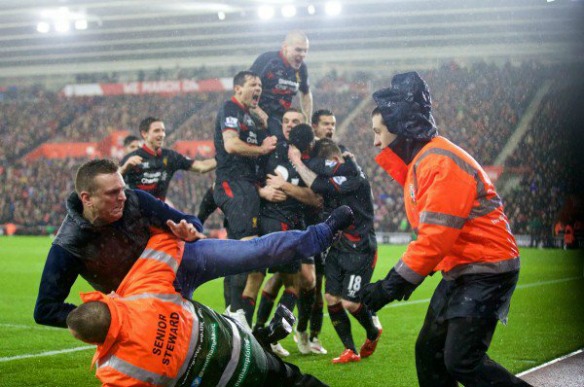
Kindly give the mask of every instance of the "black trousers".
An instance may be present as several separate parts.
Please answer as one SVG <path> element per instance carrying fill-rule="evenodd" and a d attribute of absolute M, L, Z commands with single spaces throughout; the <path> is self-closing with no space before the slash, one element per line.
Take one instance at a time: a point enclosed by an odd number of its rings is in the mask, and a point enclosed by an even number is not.
<path fill-rule="evenodd" d="M 458 386 L 458 381 L 465 386 L 530 386 L 529 384 L 516 377 L 500 365 L 489 358 L 486 353 L 490 345 L 497 322 L 497 318 L 458 317 L 445 320 L 435 315 L 430 306 L 416 343 L 416 365 L 419 384 L 424 387 Z"/>
<path fill-rule="evenodd" d="M 328 386 L 312 375 L 302 373 L 296 365 L 282 361 L 280 358 L 267 351 L 266 351 L 268 366 L 268 373 L 263 387 L 271 387 L 275 386 L 288 387 L 326 387 Z"/>

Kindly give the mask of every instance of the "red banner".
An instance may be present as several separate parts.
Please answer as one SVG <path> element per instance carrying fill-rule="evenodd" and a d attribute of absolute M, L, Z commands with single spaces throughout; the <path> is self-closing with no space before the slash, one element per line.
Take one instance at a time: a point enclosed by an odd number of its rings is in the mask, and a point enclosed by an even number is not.
<path fill-rule="evenodd" d="M 40 158 L 92 158 L 103 157 L 115 159 L 119 159 L 123 158 L 123 140 L 130 133 L 127 131 L 115 131 L 99 142 L 78 142 L 56 143 L 44 143 L 24 157 L 27 160 L 34 160 Z"/>
<path fill-rule="evenodd" d="M 86 143 L 46 143 L 41 145 L 25 156 L 25 160 L 35 160 L 41 158 L 48 159 L 79 158 L 93 158 L 102 157 L 102 154 L 98 150 L 98 143 L 94 142 L 88 142 Z"/>
<path fill-rule="evenodd" d="M 143 95 L 147 94 L 174 95 L 184 93 L 207 92 L 220 92 L 232 89 L 232 78 L 213 78 L 215 79 L 197 80 L 155 81 L 147 82 L 113 83 L 75 84 L 65 86 L 61 91 L 66 97 L 85 96 L 104 96 L 127 95 Z"/>

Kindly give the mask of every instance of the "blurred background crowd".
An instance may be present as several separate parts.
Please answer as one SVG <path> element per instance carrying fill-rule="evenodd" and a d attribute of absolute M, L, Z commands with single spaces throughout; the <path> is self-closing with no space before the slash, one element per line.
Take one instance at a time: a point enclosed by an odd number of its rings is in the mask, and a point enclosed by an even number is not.
<path fill-rule="evenodd" d="M 420 74 L 429 84 L 433 98 L 433 114 L 441 135 L 462 146 L 482 165 L 497 167 L 496 183 L 515 233 L 529 235 L 533 246 L 563 246 L 566 226 L 571 226 L 576 239 L 581 238 L 582 209 L 578 146 L 582 86 L 573 82 L 579 69 L 568 65 L 547 66 L 533 62 L 501 66 L 480 62 L 466 67 L 451 63 Z M 25 156 L 43 143 L 100 141 L 113 132 L 123 130 L 138 135 L 138 122 L 148 115 L 163 118 L 167 129 L 166 148 L 181 140 L 212 140 L 216 113 L 222 102 L 230 97 L 231 92 L 201 92 L 166 96 L 157 94 L 89 97 L 66 97 L 58 92 L 36 86 L 3 91 L 0 103 L 0 222 L 2 233 L 51 234 L 57 230 L 65 214 L 65 198 L 73 189 L 73 177 L 77 167 L 88 158 L 43 159 L 28 160 Z M 392 74 L 346 73 L 332 72 L 312 82 L 315 109 L 332 109 L 337 119 L 337 140 L 352 152 L 371 180 L 376 208 L 375 229 L 384 232 L 411 232 L 405 216 L 401 190 L 396 183 L 389 183 L 386 175 L 374 162 L 373 138 L 370 127 L 371 93 L 381 87 L 387 86 Z M 196 214 L 204 193 L 213 183 L 214 173 L 200 175 L 178 171 L 170 185 L 168 197 L 179 210 Z M 526 132 L 506 154 L 505 147 L 521 125 L 538 92 L 545 84 L 550 86 L 527 124 Z M 208 229 L 222 228 L 222 216 L 218 210 L 205 224 Z M 190 75 L 179 72 L 157 73 L 158 79 L 180 79 Z"/>

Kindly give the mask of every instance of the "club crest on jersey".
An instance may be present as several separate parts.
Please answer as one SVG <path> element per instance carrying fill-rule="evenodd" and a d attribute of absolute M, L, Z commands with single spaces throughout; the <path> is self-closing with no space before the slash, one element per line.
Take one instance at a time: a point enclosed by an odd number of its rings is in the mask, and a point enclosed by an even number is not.
<path fill-rule="evenodd" d="M 416 201 L 415 194 L 415 188 L 413 184 L 410 184 L 409 187 L 409 193 L 410 199 L 413 205 Z"/>
<path fill-rule="evenodd" d="M 333 168 L 337 165 L 337 161 L 333 160 L 325 160 L 325 166 L 329 168 Z"/>
<path fill-rule="evenodd" d="M 162 161 L 164 166 L 166 167 L 168 164 L 168 158 L 166 157 L 164 157 Z"/>
<path fill-rule="evenodd" d="M 249 127 L 251 127 L 255 125 L 255 124 L 252 118 L 251 117 L 246 115 L 244 119 L 245 119 L 245 124 Z"/>

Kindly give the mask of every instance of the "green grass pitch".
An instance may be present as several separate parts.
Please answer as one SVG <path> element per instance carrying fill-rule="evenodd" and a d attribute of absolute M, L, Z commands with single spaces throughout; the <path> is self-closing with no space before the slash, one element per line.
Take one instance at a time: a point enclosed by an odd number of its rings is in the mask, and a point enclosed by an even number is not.
<path fill-rule="evenodd" d="M 66 330 L 35 325 L 32 315 L 40 277 L 51 239 L 44 237 L 0 237 L 0 386 L 99 386 L 98 382 L 89 366 L 93 351 L 88 349 L 65 353 L 59 351 L 85 346 L 73 339 Z M 519 284 L 512 301 L 508 326 L 498 326 L 488 355 L 516 373 L 584 347 L 584 293 L 583 260 L 577 251 L 522 249 L 522 268 Z M 439 274 L 427 279 L 407 302 L 392 303 L 378 313 L 384 328 L 377 351 L 372 357 L 350 365 L 333 365 L 330 360 L 342 351 L 342 347 L 326 315 L 321 339 L 330 354 L 323 356 L 298 354 L 291 336 L 281 343 L 293 354 L 287 360 L 299 365 L 303 371 L 313 374 L 333 386 L 415 386 L 414 344 L 433 290 L 439 280 Z M 218 310 L 223 311 L 222 286 L 218 280 L 200 287 L 195 294 L 196 299 Z M 383 277 L 403 251 L 405 246 L 380 246 L 378 267 L 373 278 Z M 79 303 L 78 292 L 91 289 L 83 280 L 78 280 L 70 296 L 70 302 Z M 364 333 L 356 321 L 352 320 L 354 336 L 358 346 L 364 341 Z"/>

